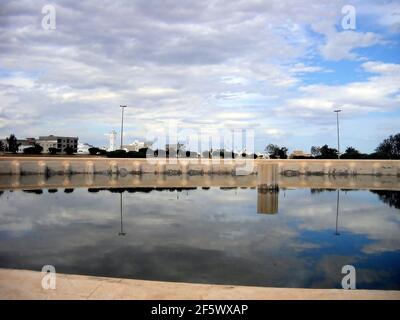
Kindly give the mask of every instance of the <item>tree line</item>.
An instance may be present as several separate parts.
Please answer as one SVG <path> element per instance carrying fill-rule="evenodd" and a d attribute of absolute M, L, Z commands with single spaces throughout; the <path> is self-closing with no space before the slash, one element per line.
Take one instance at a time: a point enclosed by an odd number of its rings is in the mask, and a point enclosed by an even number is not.
<path fill-rule="evenodd" d="M 344 153 L 340 154 L 340 159 L 400 159 L 400 133 L 392 135 L 385 139 L 375 148 L 374 152 L 369 154 L 363 153 L 351 146 L 347 147 Z M 317 159 L 338 159 L 338 150 L 335 148 L 331 148 L 326 144 L 322 146 L 311 146 L 311 157 Z M 288 149 L 274 144 L 270 144 L 264 149 L 272 159 L 288 159 Z M 310 158 L 303 156 L 293 156 L 294 159 L 305 158 Z"/>
<path fill-rule="evenodd" d="M 347 147 L 344 153 L 340 154 L 340 159 L 400 159 L 400 133 L 392 135 L 385 139 L 375 148 L 374 152 L 369 154 L 363 153 L 351 146 Z M 169 157 L 169 150 L 151 150 L 144 148 L 134 151 L 117 150 L 109 152 L 99 148 L 89 148 L 88 152 L 92 155 L 104 155 L 109 157 L 113 157 L 145 158 L 150 150 L 155 157 Z M 201 155 L 192 151 L 186 151 L 180 152 L 180 156 L 188 158 L 196 158 L 200 156 L 204 158 L 237 158 L 240 156 L 244 157 L 257 158 L 254 153 L 248 154 L 244 153 L 240 154 L 222 149 L 212 150 L 207 151 L 203 151 Z M 338 159 L 338 149 L 332 148 L 326 144 L 322 146 L 311 146 L 311 158 L 322 159 Z M 288 148 L 279 146 L 274 144 L 268 144 L 265 149 L 271 159 L 288 159 Z M 4 151 L 13 153 L 17 152 L 20 145 L 15 135 L 11 134 L 6 140 L 6 145 L 0 139 L 0 151 Z M 40 145 L 35 143 L 35 144 L 22 150 L 26 154 L 41 154 L 43 149 Z M 49 154 L 57 154 L 61 150 L 54 148 L 49 148 Z M 63 151 L 68 154 L 72 155 L 74 151 L 71 147 L 67 147 Z M 306 158 L 310 158 L 303 156 L 294 156 L 293 159 Z M 174 152 L 174 158 L 177 154 Z"/>

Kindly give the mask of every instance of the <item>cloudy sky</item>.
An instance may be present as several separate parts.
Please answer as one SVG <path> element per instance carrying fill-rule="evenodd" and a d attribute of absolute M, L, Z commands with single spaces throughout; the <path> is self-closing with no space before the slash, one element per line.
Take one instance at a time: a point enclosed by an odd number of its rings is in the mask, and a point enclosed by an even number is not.
<path fill-rule="evenodd" d="M 342 147 L 351 145 L 370 153 L 383 138 L 400 131 L 400 1 L 366 1 L 274 0 L 148 1 L 26 1 L 2 1 L 0 5 L 0 137 L 14 133 L 20 138 L 47 134 L 78 135 L 80 140 L 101 146 L 108 144 L 105 134 L 115 128 L 119 132 L 120 115 L 119 104 L 126 104 L 126 141 L 141 139 L 175 121 L 180 128 L 193 130 L 254 129 L 256 150 L 260 151 L 270 142 L 296 149 L 309 150 L 312 145 L 336 144 L 336 119 L 333 110 L 341 107 Z M 56 29 L 47 30 L 42 27 L 42 8 L 48 3 L 56 9 Z M 342 28 L 343 5 L 353 5 L 356 11 L 356 30 Z"/>

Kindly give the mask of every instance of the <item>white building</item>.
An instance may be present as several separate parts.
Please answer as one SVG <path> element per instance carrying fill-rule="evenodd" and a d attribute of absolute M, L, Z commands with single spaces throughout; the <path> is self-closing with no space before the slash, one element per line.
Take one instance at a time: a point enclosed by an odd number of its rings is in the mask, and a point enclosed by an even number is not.
<path fill-rule="evenodd" d="M 42 153 L 49 153 L 49 148 L 53 148 L 57 149 L 57 139 L 55 138 L 56 139 L 38 140 L 37 142 L 43 149 Z M 61 149 L 59 149 L 60 151 L 61 153 Z"/>
<path fill-rule="evenodd" d="M 123 146 L 123 149 L 127 151 L 138 151 L 142 148 L 147 148 L 151 147 L 152 143 L 150 142 L 141 141 L 135 140 L 133 143 L 126 145 Z"/>
<path fill-rule="evenodd" d="M 17 139 L 18 150 L 16 151 L 19 153 L 23 153 L 23 150 L 28 147 L 32 147 L 35 145 L 36 141 L 36 139 L 34 138 L 27 138 L 25 139 Z M 7 138 L 3 139 L 0 139 L 1 143 L 2 142 L 5 149 L 8 149 L 8 143 Z"/>
<path fill-rule="evenodd" d="M 290 159 L 293 159 L 297 157 L 304 158 L 310 158 L 312 157 L 311 153 L 306 153 L 301 150 L 294 150 L 289 156 Z"/>
<path fill-rule="evenodd" d="M 267 159 L 271 158 L 268 156 L 270 155 L 264 152 L 258 152 L 257 154 L 256 152 L 257 158 L 262 159 Z"/>
<path fill-rule="evenodd" d="M 89 149 L 94 147 L 94 146 L 87 143 L 78 143 L 78 147 L 77 152 L 79 154 L 89 154 Z"/>
<path fill-rule="evenodd" d="M 111 133 L 105 134 L 105 135 L 109 137 L 109 148 L 108 146 L 107 151 L 115 151 L 116 149 L 116 140 L 117 134 L 115 130 L 112 130 Z"/>
<path fill-rule="evenodd" d="M 58 136 L 50 135 L 48 136 L 40 136 L 38 140 L 36 140 L 36 144 L 37 143 L 41 146 L 42 146 L 44 154 L 45 153 L 49 153 L 49 148 L 55 148 L 62 152 L 68 147 L 72 148 L 76 154 L 78 146 L 78 137 L 72 137 Z"/>
<path fill-rule="evenodd" d="M 185 152 L 186 148 L 184 143 L 179 143 L 179 142 L 175 144 L 166 144 L 165 146 L 165 150 L 169 152 L 170 154 L 173 153 L 178 153 L 179 151 L 184 152 Z"/>

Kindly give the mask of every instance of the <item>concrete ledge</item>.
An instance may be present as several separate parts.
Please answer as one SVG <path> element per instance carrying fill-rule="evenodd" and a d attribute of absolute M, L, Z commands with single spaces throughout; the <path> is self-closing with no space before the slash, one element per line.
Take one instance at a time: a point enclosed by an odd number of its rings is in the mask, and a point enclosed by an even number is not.
<path fill-rule="evenodd" d="M 381 299 L 400 300 L 400 291 L 361 290 L 315 289 L 276 288 L 241 286 L 212 285 L 169 282 L 134 280 L 113 278 L 57 274 L 56 289 L 43 289 L 41 285 L 43 273 L 35 271 L 0 269 L 0 299 L 32 299 L 36 300 L 47 299 L 63 300 L 68 299 L 90 299 L 94 300 L 115 299 L 149 300 L 154 299 L 160 300 L 167 299 L 203 300 L 214 299 L 228 300 L 233 299 L 241 300 L 245 299 L 254 300 L 303 300 L 307 299 L 318 300 L 329 299 L 340 300 Z"/>
<path fill-rule="evenodd" d="M 123 158 L 75 157 L 15 157 L 0 157 L 0 175 L 29 175 L 33 174 L 50 175 L 64 175 L 84 173 L 94 174 L 98 173 L 102 174 L 135 173 L 166 173 L 170 171 L 177 172 L 184 174 L 190 172 L 204 172 L 216 174 L 229 174 L 243 171 L 247 174 L 251 174 L 270 170 L 261 170 L 265 166 L 275 166 L 277 174 L 289 176 L 300 175 L 321 175 L 344 176 L 363 175 L 386 176 L 400 176 L 400 160 L 323 160 L 315 159 L 311 160 L 303 159 L 272 160 L 234 159 L 207 159 L 203 158 L 193 159 L 145 159 Z"/>

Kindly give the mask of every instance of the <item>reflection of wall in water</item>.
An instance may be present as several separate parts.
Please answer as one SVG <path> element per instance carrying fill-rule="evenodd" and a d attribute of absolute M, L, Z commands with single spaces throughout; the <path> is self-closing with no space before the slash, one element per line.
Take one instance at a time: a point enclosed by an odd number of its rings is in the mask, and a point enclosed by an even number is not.
<path fill-rule="evenodd" d="M 266 189 L 258 188 L 257 210 L 257 213 L 264 214 L 274 214 L 278 212 L 278 210 L 279 192 L 275 190 L 270 190 Z"/>

